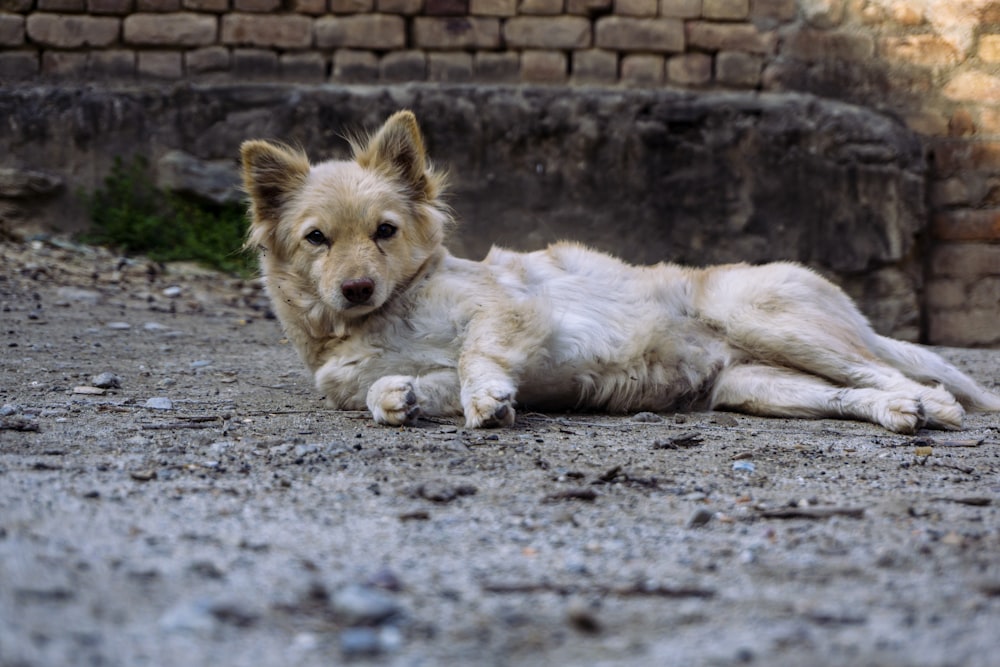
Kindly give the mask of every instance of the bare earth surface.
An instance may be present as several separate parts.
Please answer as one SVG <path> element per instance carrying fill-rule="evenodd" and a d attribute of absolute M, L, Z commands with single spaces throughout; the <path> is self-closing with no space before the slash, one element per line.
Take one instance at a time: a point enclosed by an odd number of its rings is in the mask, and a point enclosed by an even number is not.
<path fill-rule="evenodd" d="M 521 414 L 514 429 L 475 433 L 445 421 L 423 421 L 417 428 L 377 428 L 365 414 L 326 410 L 253 285 L 197 270 L 122 261 L 105 251 L 38 242 L 0 245 L 0 635 L 0 665 L 328 665 L 346 662 L 397 665 L 996 665 L 1000 659 L 1000 416 L 969 415 L 966 431 L 902 436 L 860 423 L 761 419 L 723 413 L 623 416 Z M 942 353 L 994 389 L 1000 381 L 1000 351 L 946 350 Z"/>

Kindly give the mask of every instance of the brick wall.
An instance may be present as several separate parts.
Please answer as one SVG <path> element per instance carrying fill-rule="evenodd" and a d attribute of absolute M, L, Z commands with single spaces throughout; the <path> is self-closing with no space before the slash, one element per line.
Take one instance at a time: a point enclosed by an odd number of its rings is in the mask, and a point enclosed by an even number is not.
<path fill-rule="evenodd" d="M 0 0 L 0 84 L 45 81 L 248 81 L 378 83 L 414 81 L 515 83 L 803 91 L 874 107 L 896 115 L 923 137 L 930 158 L 931 236 L 925 247 L 925 335 L 931 343 L 1000 345 L 1000 2 L 989 0 Z"/>

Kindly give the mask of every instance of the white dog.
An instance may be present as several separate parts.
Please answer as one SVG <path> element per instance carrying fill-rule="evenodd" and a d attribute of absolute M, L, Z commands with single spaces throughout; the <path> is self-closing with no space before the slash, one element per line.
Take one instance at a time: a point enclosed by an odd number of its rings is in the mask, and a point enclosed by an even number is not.
<path fill-rule="evenodd" d="M 259 249 L 268 290 L 281 323 L 333 408 L 370 410 L 376 422 L 398 426 L 423 415 L 464 415 L 467 427 L 513 425 L 515 402 L 537 410 L 662 411 L 721 408 L 768 416 L 850 418 L 874 422 L 896 432 L 911 433 L 923 426 L 960 429 L 965 408 L 1000 411 L 1000 396 L 990 393 L 930 350 L 877 335 L 848 297 L 837 287 L 806 268 L 790 263 L 689 268 L 668 264 L 640 268 L 569 242 L 528 254 L 493 249 L 482 263 L 452 257 L 442 244 L 452 217 L 441 199 L 445 179 L 429 165 L 415 117 L 406 111 L 394 114 L 372 138 L 354 143 L 354 160 L 311 164 L 302 152 L 258 140 L 242 145 L 244 182 L 251 199 L 252 224 L 247 243 Z"/>

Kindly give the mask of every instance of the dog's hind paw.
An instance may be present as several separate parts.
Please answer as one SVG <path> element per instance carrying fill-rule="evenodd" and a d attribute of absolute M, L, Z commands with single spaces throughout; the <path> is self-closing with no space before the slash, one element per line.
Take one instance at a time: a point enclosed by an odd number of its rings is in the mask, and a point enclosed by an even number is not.
<path fill-rule="evenodd" d="M 413 382 L 413 378 L 405 376 L 387 376 L 379 379 L 371 386 L 367 394 L 366 403 L 376 423 L 388 425 L 402 425 L 414 421 L 419 414 L 420 410 Z"/>
<path fill-rule="evenodd" d="M 950 430 L 958 430 L 962 428 L 965 410 L 952 394 L 940 386 L 928 388 L 921 393 L 920 399 L 925 411 L 928 425 L 935 428 Z"/>
<path fill-rule="evenodd" d="M 465 401 L 463 406 L 466 419 L 466 428 L 511 427 L 515 421 L 515 414 L 513 392 L 508 387 L 490 387 L 476 391 L 470 396 L 469 400 Z"/>
<path fill-rule="evenodd" d="M 874 421 L 888 429 L 898 433 L 911 434 L 917 431 L 925 422 L 925 413 L 924 406 L 918 398 L 903 394 L 888 394 L 884 399 L 875 404 L 875 410 Z"/>

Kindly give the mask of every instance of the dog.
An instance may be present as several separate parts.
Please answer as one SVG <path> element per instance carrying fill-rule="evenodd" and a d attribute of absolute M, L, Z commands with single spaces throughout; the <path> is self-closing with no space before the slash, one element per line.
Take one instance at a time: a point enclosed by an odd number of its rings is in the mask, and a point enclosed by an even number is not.
<path fill-rule="evenodd" d="M 516 405 L 541 411 L 570 410 L 610 412 L 722 409 L 762 416 L 853 419 L 872 422 L 897 433 L 912 433 L 920 428 L 961 429 L 965 408 L 1000 412 L 1000 399 L 930 350 L 878 335 L 848 296 L 835 285 L 804 266 L 786 262 L 689 268 L 668 263 L 639 267 L 568 241 L 528 254 L 495 248 L 480 263 L 452 256 L 443 244 L 454 217 L 442 199 L 447 178 L 430 164 L 415 115 L 400 110 L 371 136 L 352 139 L 353 159 L 311 164 L 303 151 L 259 139 L 241 145 L 243 182 L 249 197 L 248 247 L 259 249 L 261 268 L 276 316 L 331 407 L 370 411 L 376 423 L 403 426 L 422 416 L 463 416 L 467 428 L 513 426 Z"/>

